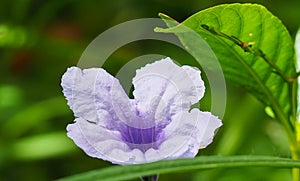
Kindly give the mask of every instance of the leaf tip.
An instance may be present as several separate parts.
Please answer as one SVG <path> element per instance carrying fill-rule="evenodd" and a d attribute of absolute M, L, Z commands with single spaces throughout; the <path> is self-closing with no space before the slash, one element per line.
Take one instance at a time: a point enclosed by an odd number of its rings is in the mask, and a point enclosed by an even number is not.
<path fill-rule="evenodd" d="M 168 20 L 173 22 L 177 24 L 179 24 L 179 22 L 178 22 L 174 19 L 167 15 L 163 13 L 158 13 L 158 15 L 160 18 L 164 20 Z"/>
<path fill-rule="evenodd" d="M 158 15 L 159 17 L 164 18 L 166 16 L 168 16 L 163 13 L 159 12 Z"/>

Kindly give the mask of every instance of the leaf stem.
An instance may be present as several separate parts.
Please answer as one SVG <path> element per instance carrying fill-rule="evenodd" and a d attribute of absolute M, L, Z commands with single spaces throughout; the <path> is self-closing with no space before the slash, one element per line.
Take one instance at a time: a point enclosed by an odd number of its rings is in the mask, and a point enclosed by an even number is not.
<path fill-rule="evenodd" d="M 300 150 L 298 146 L 296 147 L 291 146 L 290 150 L 291 148 L 292 159 L 295 160 L 300 160 Z M 293 168 L 292 171 L 293 177 L 293 181 L 300 181 L 300 169 L 298 168 Z"/>
<path fill-rule="evenodd" d="M 232 41 L 233 42 L 237 45 L 239 46 L 246 52 L 252 53 L 252 54 L 260 57 L 271 66 L 274 70 L 274 72 L 278 74 L 284 81 L 289 82 L 290 80 L 284 73 L 282 70 L 280 70 L 278 66 L 265 54 L 262 50 L 258 49 L 257 50 L 252 48 L 252 44 L 243 42 L 243 41 L 234 36 L 230 36 L 222 32 L 215 29 L 214 27 L 203 24 L 202 23 L 201 27 L 216 35 L 220 36 Z"/>
<path fill-rule="evenodd" d="M 158 177 L 159 179 L 158 174 L 154 174 L 156 175 L 144 176 L 142 176 L 141 179 L 143 181 L 158 181 Z"/>

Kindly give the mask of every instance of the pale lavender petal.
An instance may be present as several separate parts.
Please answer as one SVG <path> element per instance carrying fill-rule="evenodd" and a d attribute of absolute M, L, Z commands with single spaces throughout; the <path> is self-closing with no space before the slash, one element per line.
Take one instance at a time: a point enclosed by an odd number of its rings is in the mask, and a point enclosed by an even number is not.
<path fill-rule="evenodd" d="M 163 103 L 166 106 L 172 104 L 180 107 L 180 109 L 189 110 L 191 105 L 198 102 L 202 97 L 204 93 L 204 84 L 200 76 L 200 71 L 195 68 L 193 68 L 186 66 L 181 67 L 177 65 L 169 58 L 166 58 L 159 61 L 149 64 L 142 68 L 136 71 L 136 75 L 133 79 L 133 84 L 135 88 L 133 93 L 139 109 L 145 113 L 153 110 L 149 109 Z"/>
<path fill-rule="evenodd" d="M 75 116 L 94 122 L 100 125 L 109 127 L 110 128 L 115 128 L 121 125 L 120 120 L 125 121 L 131 117 L 133 113 L 131 103 L 128 97 L 121 86 L 118 80 L 109 74 L 102 68 L 94 68 L 82 70 L 76 67 L 72 67 L 67 70 L 67 72 L 63 75 L 61 84 L 63 88 L 63 92 L 68 101 L 68 104 L 73 111 Z M 128 109 L 124 109 L 125 106 Z"/>
<path fill-rule="evenodd" d="M 143 163 L 145 162 L 143 153 L 137 149 L 131 149 L 122 139 L 120 132 L 116 131 L 112 131 L 105 128 L 94 123 L 89 122 L 81 118 L 77 118 L 73 124 L 68 124 L 67 129 L 68 133 L 67 134 L 87 155 L 109 161 L 113 163 L 122 165 L 136 163 Z"/>
<path fill-rule="evenodd" d="M 212 115 L 208 112 L 202 112 L 198 109 L 194 109 L 189 112 L 183 112 L 179 113 L 174 116 L 172 121 L 163 131 L 164 135 L 164 139 L 160 145 L 158 150 L 151 149 L 146 152 L 146 157 L 147 161 L 155 161 L 165 159 L 169 159 L 189 157 L 194 157 L 198 152 L 199 148 L 204 148 L 212 142 L 215 131 L 222 125 L 221 121 L 216 117 Z"/>
<path fill-rule="evenodd" d="M 187 66 L 181 67 L 177 65 L 169 58 L 166 58 L 148 65 L 138 70 L 133 80 L 133 82 L 135 89 L 133 93 L 136 101 L 136 108 L 142 116 L 147 117 L 155 123 L 156 127 L 156 131 L 160 132 L 165 126 L 169 124 L 174 114 L 183 110 L 188 111 L 191 105 L 197 103 L 203 96 L 205 88 L 198 69 Z"/>
<path fill-rule="evenodd" d="M 189 79 L 193 81 L 193 85 L 192 86 L 193 92 L 197 92 L 198 100 L 195 101 L 195 103 L 199 101 L 204 95 L 205 89 L 204 83 L 200 75 L 201 74 L 200 70 L 195 67 L 188 66 L 184 65 L 186 66 L 182 66 L 182 67 L 188 75 Z"/>

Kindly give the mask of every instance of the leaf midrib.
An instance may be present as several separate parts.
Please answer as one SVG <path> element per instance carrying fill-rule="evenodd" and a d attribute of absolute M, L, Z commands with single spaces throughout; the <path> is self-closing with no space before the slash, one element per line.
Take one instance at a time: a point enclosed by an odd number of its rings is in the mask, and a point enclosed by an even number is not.
<path fill-rule="evenodd" d="M 107 168 L 86 172 L 82 174 L 75 175 L 61 179 L 59 181 L 72 181 L 95 180 L 107 181 L 126 180 L 136 178 L 141 176 L 157 174 L 158 173 L 165 173 L 180 172 L 205 169 L 222 168 L 226 168 L 258 166 L 275 167 L 284 168 L 288 168 L 295 167 L 300 168 L 300 161 L 295 161 L 291 159 L 285 158 L 266 156 L 203 156 L 192 159 L 166 160 L 157 162 L 138 165 L 123 166 L 115 166 Z"/>

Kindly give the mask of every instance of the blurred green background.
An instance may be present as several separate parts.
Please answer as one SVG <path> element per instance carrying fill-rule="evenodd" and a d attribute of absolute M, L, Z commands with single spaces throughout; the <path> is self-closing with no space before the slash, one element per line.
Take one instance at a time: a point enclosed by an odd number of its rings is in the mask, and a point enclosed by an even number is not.
<path fill-rule="evenodd" d="M 185 1 L 175 0 L 171 1 L 155 0 L 148 1 L 128 0 L 101 1 L 91 0 L 82 1 L 76 0 L 54 1 L 36 0 L 0 0 L 0 129 L 0 181 L 13 180 L 31 181 L 36 180 L 52 180 L 84 171 L 111 166 L 110 163 L 88 157 L 67 137 L 65 127 L 75 119 L 69 109 L 61 92 L 60 81 L 61 76 L 67 68 L 76 64 L 87 45 L 100 33 L 113 26 L 126 21 L 139 18 L 157 18 L 159 11 L 167 14 L 179 21 L 183 21 L 191 15 L 203 9 L 219 4 L 233 2 L 253 2 L 265 5 L 272 12 L 283 21 L 294 38 L 300 23 L 300 0 L 285 1 L 279 0 L 243 1 L 205 0 Z M 200 151 L 198 155 L 209 155 L 213 154 L 226 155 L 244 154 L 255 155 L 272 155 L 286 157 L 290 156 L 286 137 L 279 124 L 265 115 L 263 106 L 241 88 L 227 81 L 228 100 L 224 120 L 224 125 L 219 131 L 212 145 L 205 149 Z M 291 180 L 290 170 L 284 169 L 258 168 L 244 168 L 242 169 L 219 169 L 187 173 L 169 174 L 161 175 L 160 180 L 205 180 L 224 181 L 247 180 L 252 181 L 273 180 Z M 151 40 L 153 41 L 134 42 L 122 47 L 112 55 L 104 66 L 110 73 L 114 74 L 128 61 L 135 57 L 150 53 L 154 53 L 174 57 L 182 63 L 196 65 L 190 56 L 172 45 Z M 209 90 L 201 104 L 202 108 L 209 110 L 210 101 Z"/>

